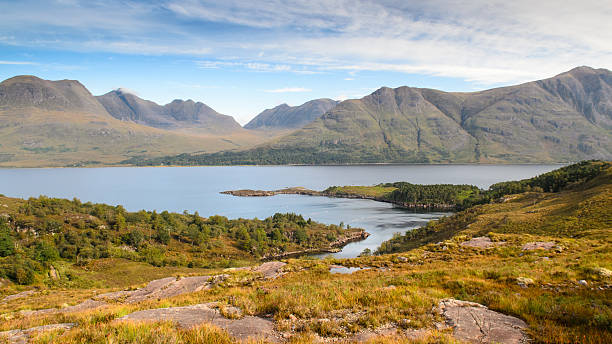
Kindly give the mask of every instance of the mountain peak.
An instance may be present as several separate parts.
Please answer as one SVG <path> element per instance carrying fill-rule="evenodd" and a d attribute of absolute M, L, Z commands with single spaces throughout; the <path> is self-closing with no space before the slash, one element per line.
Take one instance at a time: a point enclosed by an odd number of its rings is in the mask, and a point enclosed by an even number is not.
<path fill-rule="evenodd" d="M 267 109 L 262 112 L 245 125 L 245 128 L 250 129 L 270 128 L 281 129 L 293 129 L 300 128 L 313 121 L 334 107 L 339 102 L 326 98 L 322 98 L 309 101 L 301 105 L 293 107 L 285 103 L 279 105 L 271 109 Z"/>

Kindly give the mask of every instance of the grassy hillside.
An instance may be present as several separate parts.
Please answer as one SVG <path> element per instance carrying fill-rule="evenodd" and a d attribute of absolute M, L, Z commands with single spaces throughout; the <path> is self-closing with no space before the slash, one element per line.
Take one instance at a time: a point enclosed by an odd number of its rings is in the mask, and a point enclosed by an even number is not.
<path fill-rule="evenodd" d="M 97 289 L 76 285 L 59 288 L 52 284 L 44 285 L 32 296 L 0 304 L 0 329 L 26 328 L 38 325 L 65 322 L 76 322 L 77 326 L 71 330 L 42 333 L 34 337 L 34 343 L 120 342 L 125 343 L 231 343 L 233 339 L 225 332 L 206 324 L 187 330 L 170 323 L 116 323 L 114 319 L 138 310 L 216 302 L 222 310 L 237 306 L 243 314 L 273 319 L 276 328 L 289 343 L 314 343 L 322 338 L 328 341 L 352 340 L 356 334 L 372 333 L 368 343 L 456 343 L 451 330 L 437 327 L 443 319 L 435 309 L 441 299 L 449 297 L 483 304 L 495 311 L 520 318 L 528 324 L 527 333 L 534 343 L 608 343 L 612 342 L 612 188 L 612 167 L 608 166 L 589 178 L 579 178 L 557 190 L 538 190 L 504 196 L 504 200 L 476 206 L 414 231 L 415 235 L 397 237 L 381 247 L 380 254 L 352 259 L 288 259 L 281 278 L 265 280 L 242 271 L 192 269 L 189 273 L 182 267 L 156 267 L 149 264 L 119 259 L 94 259 L 81 266 L 70 266 L 75 276 L 101 281 Z M 231 276 L 221 285 L 189 294 L 131 304 L 117 303 L 93 311 L 27 316 L 17 311 L 76 303 L 100 292 L 142 283 L 142 274 L 156 278 L 164 274 L 223 273 Z M 331 274 L 329 268 L 334 264 L 369 268 L 350 274 Z M 8 283 L 1 291 L 7 295 L 24 288 Z M 469 245 L 478 237 L 486 246 Z M 530 249 L 534 243 L 546 243 L 542 249 Z M 587 166 L 603 166 L 598 162 L 584 163 L 581 169 Z M 123 278 L 115 278 L 120 270 Z"/>
<path fill-rule="evenodd" d="M 207 152 L 235 148 L 244 148 L 267 139 L 262 135 L 246 131 L 222 136 L 208 135 L 199 135 L 188 133 L 176 133 L 127 122 L 123 122 L 109 116 L 104 118 L 94 115 L 74 112 L 43 110 L 32 108 L 25 108 L 20 110 L 0 111 L 0 166 L 21 167 L 101 165 L 115 164 L 133 156 L 146 157 L 153 157 L 189 151 L 194 152 Z"/>

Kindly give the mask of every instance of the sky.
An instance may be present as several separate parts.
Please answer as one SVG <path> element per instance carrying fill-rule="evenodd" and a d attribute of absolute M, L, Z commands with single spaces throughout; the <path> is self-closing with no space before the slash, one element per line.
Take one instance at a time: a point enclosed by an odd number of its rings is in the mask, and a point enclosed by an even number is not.
<path fill-rule="evenodd" d="M 78 79 L 96 96 L 118 88 L 126 88 L 143 98 L 164 104 L 176 99 L 191 99 L 204 102 L 220 113 L 233 115 L 242 125 L 263 110 L 283 103 L 298 105 L 312 99 L 325 97 L 340 100 L 362 97 L 383 86 L 391 87 L 408 86 L 433 88 L 449 91 L 474 91 L 550 77 L 578 66 L 612 69 L 612 1 L 491 0 L 483 1 L 436 0 L 423 1 L 399 0 L 307 0 L 303 1 L 179 0 L 0 0 L 0 80 L 25 73 L 52 80 Z"/>

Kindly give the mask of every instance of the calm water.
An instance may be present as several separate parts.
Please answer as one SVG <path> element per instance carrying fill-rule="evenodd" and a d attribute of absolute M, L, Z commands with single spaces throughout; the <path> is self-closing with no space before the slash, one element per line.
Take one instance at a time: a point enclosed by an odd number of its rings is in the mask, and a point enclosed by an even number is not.
<path fill-rule="evenodd" d="M 323 223 L 336 224 L 343 222 L 352 226 L 365 228 L 372 235 L 364 241 L 347 245 L 337 256 L 342 257 L 354 257 L 367 248 L 374 250 L 396 232 L 404 232 L 445 214 L 441 213 L 417 213 L 396 208 L 389 204 L 365 200 L 337 199 L 321 197 L 290 195 L 280 195 L 272 197 L 245 198 L 219 194 L 220 191 L 248 188 L 265 190 L 296 186 L 319 190 L 334 185 L 371 185 L 383 182 L 404 181 L 421 184 L 447 183 L 458 184 L 472 184 L 483 188 L 500 181 L 528 178 L 560 167 L 559 165 L 368 165 L 364 166 L 266 166 L 131 168 L 4 169 L 0 169 L 0 193 L 7 196 L 25 198 L 42 195 L 112 204 L 120 204 L 130 211 L 141 210 L 197 211 L 203 216 L 218 214 L 233 218 L 263 218 L 278 212 L 294 212 Z"/>

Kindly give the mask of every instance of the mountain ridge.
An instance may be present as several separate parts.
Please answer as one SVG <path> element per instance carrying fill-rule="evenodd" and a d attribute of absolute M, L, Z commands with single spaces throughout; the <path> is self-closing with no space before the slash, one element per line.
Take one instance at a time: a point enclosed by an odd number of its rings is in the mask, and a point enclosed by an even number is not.
<path fill-rule="evenodd" d="M 610 159 L 612 155 L 612 74 L 609 70 L 578 67 L 551 78 L 475 92 L 446 92 L 438 90 L 403 86 L 394 89 L 383 87 L 360 99 L 346 100 L 299 130 L 260 146 L 244 151 L 230 151 L 201 155 L 183 155 L 143 163 L 152 164 L 159 162 L 185 164 L 317 164 L 395 162 L 412 163 L 501 163 L 564 162 L 588 159 Z"/>
<path fill-rule="evenodd" d="M 321 98 L 308 101 L 298 106 L 290 106 L 285 103 L 279 105 L 273 108 L 264 110 L 245 125 L 244 128 L 249 129 L 297 129 L 311 122 L 335 106 L 340 102 L 327 98 Z"/>

